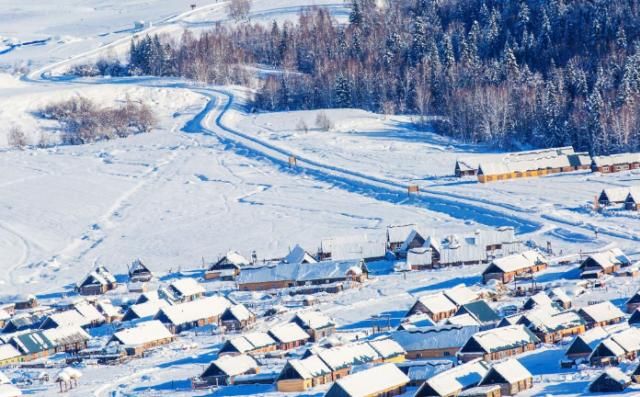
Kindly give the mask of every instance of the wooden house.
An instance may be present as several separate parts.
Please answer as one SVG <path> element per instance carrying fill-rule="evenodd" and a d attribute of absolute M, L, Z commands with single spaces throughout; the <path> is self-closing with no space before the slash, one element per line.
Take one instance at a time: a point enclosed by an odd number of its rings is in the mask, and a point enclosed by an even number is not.
<path fill-rule="evenodd" d="M 316 355 L 311 355 L 305 358 L 288 360 L 277 379 L 276 383 L 278 391 L 287 393 L 298 392 L 303 392 L 313 387 L 333 382 L 331 369 Z"/>
<path fill-rule="evenodd" d="M 570 344 L 565 353 L 565 357 L 569 360 L 575 362 L 580 362 L 586 360 L 588 358 L 599 343 L 607 338 L 612 334 L 628 328 L 627 324 L 617 324 L 617 325 L 605 327 L 595 327 L 588 330 L 584 333 L 576 336 Z"/>
<path fill-rule="evenodd" d="M 571 298 L 567 295 L 565 291 L 560 288 L 553 288 L 552 290 L 548 291 L 548 295 L 551 299 L 554 305 L 563 309 L 570 309 L 572 306 L 572 302 Z"/>
<path fill-rule="evenodd" d="M 183 302 L 175 305 L 171 305 L 160 308 L 154 319 L 163 323 L 172 333 L 176 334 L 194 328 L 213 324 L 219 325 L 221 316 L 231 305 L 230 301 L 223 297 L 216 296 L 201 299 Z"/>
<path fill-rule="evenodd" d="M 517 359 L 509 359 L 502 362 L 494 364 L 489 370 L 479 384 L 480 386 L 487 385 L 499 385 L 501 389 L 501 395 L 506 396 L 511 396 L 533 387 L 533 376 Z"/>
<path fill-rule="evenodd" d="M 500 159 L 492 160 L 480 160 L 477 172 L 478 181 L 483 183 L 529 177 L 543 176 L 563 172 L 569 172 L 579 169 L 584 169 L 584 154 L 574 152 L 573 147 L 561 147 L 521 152 L 509 153 Z"/>
<path fill-rule="evenodd" d="M 617 154 L 605 156 L 593 156 L 592 161 L 591 168 L 593 172 L 608 173 L 612 173 L 638 169 L 640 169 L 640 153 L 620 153 L 622 154 Z"/>
<path fill-rule="evenodd" d="M 16 364 L 23 361 L 22 353 L 18 350 L 10 343 L 6 343 L 4 344 L 0 344 L 0 366 L 4 366 Z"/>
<path fill-rule="evenodd" d="M 435 326 L 419 328 L 408 330 L 394 331 L 389 336 L 400 345 L 406 352 L 406 358 L 414 360 L 428 358 L 454 358 L 460 349 L 475 333 L 479 332 L 479 326 Z"/>
<path fill-rule="evenodd" d="M 617 367 L 608 368 L 589 384 L 588 390 L 592 393 L 622 393 L 631 383 L 631 378 L 628 376 Z"/>
<path fill-rule="evenodd" d="M 584 321 L 580 315 L 573 311 L 554 312 L 548 307 L 541 307 L 523 314 L 517 324 L 525 324 L 543 343 L 556 343 L 562 341 L 564 338 L 575 335 L 580 335 L 586 331 L 586 326 Z"/>
<path fill-rule="evenodd" d="M 486 361 L 495 361 L 529 351 L 534 350 L 540 342 L 539 338 L 523 325 L 502 327 L 476 333 L 464 344 L 458 353 L 458 357 L 464 362 L 468 362 L 477 358 L 481 358 Z"/>
<path fill-rule="evenodd" d="M 455 315 L 457 316 L 468 314 L 483 330 L 495 327 L 501 319 L 499 315 L 489 306 L 485 300 L 479 300 L 477 301 L 468 303 L 461 305 Z"/>
<path fill-rule="evenodd" d="M 130 282 L 148 282 L 153 278 L 153 274 L 147 266 L 143 263 L 141 259 L 138 258 L 131 263 L 129 267 L 128 272 Z"/>
<path fill-rule="evenodd" d="M 406 357 L 406 352 L 403 347 L 392 338 L 384 337 L 371 340 L 368 343 L 375 351 L 381 358 L 381 362 L 388 363 L 401 363 L 405 361 Z"/>
<path fill-rule="evenodd" d="M 357 365 L 373 364 L 385 362 L 385 358 L 368 342 L 355 342 L 326 349 L 318 348 L 313 348 L 307 351 L 305 355 L 314 354 L 318 356 L 331 370 L 332 381 L 335 381 L 348 375 L 353 367 Z M 391 351 L 396 352 L 388 356 L 390 357 L 395 355 L 399 352 L 403 351 L 399 345 L 395 344 L 387 347 Z"/>
<path fill-rule="evenodd" d="M 489 366 L 486 362 L 479 360 L 473 360 L 437 374 L 426 380 L 418 390 L 414 396 L 417 397 L 430 397 L 434 396 L 441 397 L 454 397 L 459 396 L 462 391 L 476 387 L 488 372 Z"/>
<path fill-rule="evenodd" d="M 317 261 L 337 261 L 360 260 L 367 262 L 385 259 L 387 252 L 387 245 L 384 236 L 362 234 L 360 235 L 355 235 L 335 237 L 322 239 L 316 257 Z"/>
<path fill-rule="evenodd" d="M 285 263 L 245 269 L 238 277 L 238 286 L 241 291 L 256 291 L 287 288 L 299 286 L 305 286 L 329 284 L 343 282 L 364 282 L 367 278 L 368 269 L 362 260 L 348 260 L 344 261 L 324 261 L 316 263 Z"/>
<path fill-rule="evenodd" d="M 640 306 L 640 291 L 637 291 L 632 297 L 627 300 L 625 304 L 627 313 L 632 313 L 636 311 Z"/>
<path fill-rule="evenodd" d="M 226 355 L 236 355 L 243 354 L 258 355 L 277 350 L 277 343 L 268 333 L 262 332 L 254 332 L 252 333 L 246 333 L 240 336 L 233 338 L 227 340 L 219 352 L 219 356 Z"/>
<path fill-rule="evenodd" d="M 636 186 L 629 188 L 629 191 L 626 197 L 625 196 L 624 206 L 626 210 L 635 211 L 640 210 L 640 186 Z"/>
<path fill-rule="evenodd" d="M 502 397 L 500 386 L 496 385 L 488 385 L 486 386 L 478 386 L 467 389 L 460 392 L 457 397 Z"/>
<path fill-rule="evenodd" d="M 633 372 L 631 377 L 633 382 L 636 383 L 640 383 L 640 364 L 638 364 L 635 368 Z"/>
<path fill-rule="evenodd" d="M 220 321 L 226 330 L 242 330 L 251 327 L 256 321 L 256 315 L 248 309 L 242 304 L 236 304 L 226 308 L 226 309 L 221 316 Z"/>
<path fill-rule="evenodd" d="M 640 329 L 633 327 L 612 334 L 598 343 L 593 350 L 589 358 L 589 362 L 593 365 L 608 365 L 617 364 L 623 360 L 633 360 L 637 358 L 640 351 Z"/>
<path fill-rule="evenodd" d="M 418 314 L 426 314 L 430 316 L 433 321 L 438 321 L 443 320 L 454 315 L 458 309 L 455 303 L 454 303 L 441 292 L 420 296 L 408 312 L 405 317 L 409 317 Z"/>
<path fill-rule="evenodd" d="M 77 326 L 63 326 L 57 328 L 47 329 L 42 332 L 55 346 L 55 352 L 62 352 L 73 353 L 78 352 L 86 348 L 91 337 L 85 330 Z"/>
<path fill-rule="evenodd" d="M 204 296 L 205 288 L 193 278 L 181 278 L 170 283 L 166 288 L 162 288 L 157 291 L 160 297 L 165 299 L 172 303 L 179 303 L 193 301 L 201 298 Z"/>
<path fill-rule="evenodd" d="M 46 336 L 43 331 L 33 331 L 31 332 L 19 334 L 12 337 L 9 342 L 11 344 L 18 350 L 19 350 L 22 356 L 22 361 L 29 361 L 49 356 L 55 353 L 56 349 L 56 345 L 50 340 Z"/>
<path fill-rule="evenodd" d="M 2 332 L 7 334 L 26 330 L 38 328 L 43 320 L 42 317 L 36 314 L 24 313 L 19 313 L 10 318 L 11 319 L 6 320 Z"/>
<path fill-rule="evenodd" d="M 598 204 L 605 207 L 610 206 L 616 204 L 620 204 L 624 203 L 629 193 L 629 187 L 614 187 L 612 188 L 607 188 L 602 190 L 598 197 Z"/>
<path fill-rule="evenodd" d="M 421 235 L 417 228 L 413 223 L 408 225 L 398 225 L 388 226 L 386 235 L 387 241 L 387 250 L 399 257 L 406 257 L 408 250 L 416 248 L 423 247 L 426 240 L 426 236 Z"/>
<path fill-rule="evenodd" d="M 287 323 L 285 324 L 281 324 L 270 328 L 268 332 L 271 337 L 276 341 L 278 350 L 288 350 L 296 348 L 306 344 L 310 337 L 300 326 L 295 323 Z"/>
<path fill-rule="evenodd" d="M 409 378 L 393 364 L 387 363 L 358 372 L 336 381 L 329 389 L 326 393 L 324 397 L 389 397 L 403 394 L 409 382 Z"/>
<path fill-rule="evenodd" d="M 478 161 L 471 159 L 458 159 L 455 164 L 454 175 L 458 177 L 476 176 L 478 169 Z"/>
<path fill-rule="evenodd" d="M 168 329 L 159 321 L 152 320 L 138 323 L 135 327 L 121 330 L 114 333 L 111 340 L 117 342 L 123 346 L 129 356 L 141 356 L 144 352 L 165 344 L 171 343 L 175 338 Z"/>
<path fill-rule="evenodd" d="M 531 310 L 537 307 L 552 307 L 554 304 L 551 298 L 544 292 L 541 291 L 536 294 L 529 297 L 522 306 L 522 310 Z"/>
<path fill-rule="evenodd" d="M 160 309 L 171 305 L 165 299 L 155 299 L 139 303 L 134 304 L 127 308 L 127 309 L 122 317 L 122 321 L 128 321 L 144 319 L 152 319 L 159 313 Z"/>
<path fill-rule="evenodd" d="M 624 313 L 609 301 L 605 301 L 597 304 L 587 306 L 579 309 L 578 314 L 585 320 L 587 328 L 592 328 L 598 326 L 603 326 L 610 325 L 622 322 L 625 316 Z"/>
<path fill-rule="evenodd" d="M 37 299 L 34 295 L 26 295 L 20 297 L 14 302 L 13 302 L 15 311 L 16 310 L 25 310 L 32 309 L 38 307 L 39 303 Z"/>
<path fill-rule="evenodd" d="M 505 284 L 514 280 L 517 276 L 525 274 L 532 274 L 548 268 L 548 262 L 546 258 L 536 251 L 531 250 L 518 254 L 514 254 L 493 260 L 483 272 L 483 281 L 485 284 L 492 280 L 497 280 Z"/>
<path fill-rule="evenodd" d="M 240 273 L 243 267 L 249 266 L 251 262 L 236 251 L 229 251 L 227 254 L 214 263 L 209 266 L 205 274 L 205 279 L 221 278 L 222 275 L 229 274 L 230 279 L 235 279 Z"/>
<path fill-rule="evenodd" d="M 236 377 L 247 374 L 257 374 L 259 371 L 259 365 L 251 356 L 242 354 L 236 356 L 226 355 L 219 358 L 212 362 L 201 375 L 200 378 L 208 384 L 214 386 L 233 385 Z"/>
<path fill-rule="evenodd" d="M 320 312 L 314 311 L 306 311 L 302 312 L 298 312 L 291 321 L 297 324 L 308 333 L 311 338 L 311 341 L 315 342 L 331 335 L 335 332 L 335 322 L 325 315 Z"/>
<path fill-rule="evenodd" d="M 120 307 L 113 305 L 111 301 L 107 299 L 97 300 L 95 307 L 104 318 L 107 323 L 111 323 L 122 320 L 123 314 Z"/>
<path fill-rule="evenodd" d="M 103 266 L 98 266 L 76 285 L 77 292 L 82 295 L 100 295 L 116 288 L 117 284 L 116 278 Z"/>
<path fill-rule="evenodd" d="M 581 274 L 581 278 L 597 278 L 604 274 L 612 274 L 618 271 L 623 267 L 630 266 L 632 261 L 618 248 L 614 248 L 607 251 L 589 255 L 580 265 Z"/>

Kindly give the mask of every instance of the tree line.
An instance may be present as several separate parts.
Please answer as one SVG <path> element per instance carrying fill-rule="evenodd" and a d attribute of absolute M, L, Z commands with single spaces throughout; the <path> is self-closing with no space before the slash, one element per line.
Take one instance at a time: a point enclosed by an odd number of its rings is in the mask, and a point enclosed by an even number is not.
<path fill-rule="evenodd" d="M 255 108 L 269 111 L 351 107 L 386 113 L 417 114 L 422 121 L 429 115 L 443 116 L 435 127 L 439 132 L 469 142 L 487 142 L 506 148 L 526 146 L 543 147 L 569 145 L 596 154 L 640 150 L 640 0 L 602 0 L 580 1 L 552 0 L 393 0 L 382 7 L 376 0 L 353 0 L 347 23 L 338 23 L 328 10 L 320 8 L 300 14 L 296 23 L 220 25 L 197 37 L 186 31 L 180 39 L 146 37 L 132 43 L 127 66 L 107 60 L 93 66 L 92 73 L 108 74 L 117 73 L 184 77 L 209 83 L 253 83 L 256 73 L 260 77 L 254 101 Z"/>

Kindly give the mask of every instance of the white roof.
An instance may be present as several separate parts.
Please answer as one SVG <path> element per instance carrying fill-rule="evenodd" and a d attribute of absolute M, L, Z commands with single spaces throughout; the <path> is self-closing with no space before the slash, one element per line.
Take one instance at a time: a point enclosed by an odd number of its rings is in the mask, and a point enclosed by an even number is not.
<path fill-rule="evenodd" d="M 339 369 L 356 364 L 362 364 L 377 360 L 381 358 L 381 355 L 373 349 L 371 345 L 367 343 L 353 343 L 319 351 L 318 354 L 323 361 L 333 370 Z"/>
<path fill-rule="evenodd" d="M 486 364 L 478 360 L 474 360 L 440 373 L 427 380 L 426 383 L 441 396 L 450 395 L 455 393 L 463 389 L 471 387 L 476 385 L 484 378 L 488 371 Z"/>
<path fill-rule="evenodd" d="M 296 317 L 307 327 L 313 329 L 318 329 L 329 326 L 336 324 L 329 317 L 322 313 L 317 311 L 304 311 L 296 313 Z"/>
<path fill-rule="evenodd" d="M 226 260 L 231 263 L 238 266 L 246 266 L 250 264 L 250 261 L 236 251 L 228 251 L 226 255 L 225 256 Z"/>
<path fill-rule="evenodd" d="M 104 316 L 99 312 L 95 306 L 85 301 L 83 301 L 74 305 L 75 310 L 77 310 L 87 321 L 92 322 L 100 322 L 104 321 Z"/>
<path fill-rule="evenodd" d="M 443 291 L 445 296 L 458 306 L 461 306 L 468 303 L 478 300 L 479 296 L 476 292 L 467 287 L 463 284 L 461 284 L 449 289 Z"/>
<path fill-rule="evenodd" d="M 2 372 L 0 372 L 0 384 L 4 384 L 11 383 L 10 379 Z"/>
<path fill-rule="evenodd" d="M 609 301 L 605 301 L 600 303 L 584 307 L 580 309 L 592 319 L 596 322 L 604 322 L 614 320 L 614 319 L 624 317 L 624 313 Z"/>
<path fill-rule="evenodd" d="M 446 321 L 447 324 L 455 325 L 468 326 L 478 326 L 481 324 L 473 318 L 470 314 L 466 313 L 463 314 L 459 315 L 448 318 Z"/>
<path fill-rule="evenodd" d="M 558 287 L 551 290 L 548 295 L 553 299 L 556 299 L 562 302 L 571 302 L 571 299 L 564 290 Z"/>
<path fill-rule="evenodd" d="M 223 297 L 217 296 L 213 296 L 186 302 L 175 305 L 162 307 L 156 318 L 163 312 L 172 324 L 176 325 L 188 323 L 207 318 L 219 316 L 231 305 L 230 301 Z"/>
<path fill-rule="evenodd" d="M 183 278 L 174 281 L 169 285 L 183 296 L 188 296 L 205 293 L 205 288 L 194 279 L 192 278 Z"/>
<path fill-rule="evenodd" d="M 393 364 L 387 363 L 345 377 L 336 381 L 337 385 L 351 397 L 363 397 L 370 396 L 385 390 L 403 386 L 409 383 L 410 379 Z"/>
<path fill-rule="evenodd" d="M 512 346 L 525 343 L 537 342 L 537 338 L 523 325 L 512 325 L 488 330 L 476 333 L 473 337 L 482 348 L 487 352 L 492 352 L 508 346 Z"/>
<path fill-rule="evenodd" d="M 541 254 L 534 250 L 530 250 L 522 253 L 510 255 L 493 260 L 491 263 L 506 273 L 513 272 L 534 266 L 534 265 L 547 262 L 546 258 Z"/>
<path fill-rule="evenodd" d="M 97 306 L 103 311 L 105 315 L 110 316 L 108 317 L 118 316 L 121 314 L 121 310 L 119 306 L 114 306 L 109 300 L 105 299 L 106 300 L 101 300 L 97 302 Z"/>
<path fill-rule="evenodd" d="M 296 245 L 282 261 L 286 263 L 301 263 L 305 261 L 309 263 L 317 263 L 317 260 L 304 250 L 300 245 L 296 244 Z"/>
<path fill-rule="evenodd" d="M 77 339 L 88 340 L 92 337 L 84 330 L 80 327 L 76 326 L 63 326 L 55 328 L 43 330 L 43 334 L 52 342 L 57 345 L 64 345 L 70 340 L 77 343 Z"/>
<path fill-rule="evenodd" d="M 373 340 L 369 342 L 370 346 L 382 357 L 386 359 L 400 355 L 404 355 L 406 352 L 396 341 L 390 338 L 383 339 Z"/>
<path fill-rule="evenodd" d="M 169 304 L 166 300 L 162 299 L 156 300 L 150 300 L 140 304 L 134 304 L 128 308 L 139 318 L 153 317 L 158 313 L 160 309 L 169 306 Z"/>
<path fill-rule="evenodd" d="M 597 167 L 603 166 L 610 166 L 618 164 L 640 162 L 640 153 L 622 153 L 605 156 L 595 156 L 592 158 Z"/>
<path fill-rule="evenodd" d="M 600 195 L 605 194 L 610 202 L 616 203 L 617 202 L 624 202 L 629 194 L 630 190 L 628 187 L 616 187 L 612 188 L 608 188 L 604 189 Z"/>
<path fill-rule="evenodd" d="M 248 355 L 243 354 L 235 356 L 226 355 L 219 358 L 213 362 L 220 370 L 229 376 L 235 376 L 239 375 L 244 374 L 258 367 L 257 361 Z"/>
<path fill-rule="evenodd" d="M 548 295 L 541 291 L 534 295 L 530 297 L 529 296 L 528 302 L 529 300 L 533 302 L 535 306 L 549 306 L 553 305 L 553 301 L 552 300 Z"/>
<path fill-rule="evenodd" d="M 569 156 L 575 154 L 573 148 L 569 147 L 562 147 L 520 152 L 508 153 L 502 159 L 496 160 L 482 160 L 479 165 L 485 175 L 490 175 L 503 174 L 513 172 L 522 172 L 541 169 L 567 167 L 571 165 Z"/>
<path fill-rule="evenodd" d="M 614 248 L 603 252 L 592 254 L 588 257 L 597 263 L 604 269 L 613 267 L 618 266 L 629 265 L 631 262 L 629 258 L 618 248 Z"/>
<path fill-rule="evenodd" d="M 353 235 L 324 239 L 321 241 L 322 251 L 331 253 L 331 259 L 335 261 L 342 260 L 347 260 L 382 257 L 386 256 L 386 243 L 382 237 L 371 237 L 367 235 Z"/>
<path fill-rule="evenodd" d="M 326 374 L 331 373 L 331 369 L 316 355 L 312 355 L 308 357 L 300 360 L 297 359 L 291 360 L 290 359 L 289 364 L 300 374 L 303 379 L 308 379 Z"/>
<path fill-rule="evenodd" d="M 136 325 L 135 327 L 122 330 L 114 333 L 114 337 L 124 345 L 131 346 L 136 346 L 164 339 L 171 338 L 172 336 L 171 332 L 159 321 L 155 320 L 143 322 Z"/>
<path fill-rule="evenodd" d="M 444 293 L 439 292 L 434 294 L 424 295 L 419 297 L 418 301 L 427 308 L 430 312 L 435 314 L 445 312 L 454 311 L 457 309 L 456 305 L 443 294 Z"/>
<path fill-rule="evenodd" d="M 601 376 L 605 375 L 622 385 L 629 383 L 631 381 L 630 377 L 623 372 L 620 368 L 616 367 L 608 367 L 601 375 L 596 378 L 597 381 Z"/>
<path fill-rule="evenodd" d="M 609 338 L 619 345 L 624 351 L 629 352 L 640 352 L 640 329 L 633 327 L 614 334 Z"/>
<path fill-rule="evenodd" d="M 232 338 L 228 340 L 228 344 L 229 342 L 237 351 L 241 353 L 245 353 L 254 350 L 254 346 L 243 336 L 237 336 L 239 337 Z"/>
<path fill-rule="evenodd" d="M 559 313 L 555 313 L 547 307 L 541 307 L 524 314 L 524 317 L 530 321 L 535 328 L 543 332 L 556 331 L 556 330 L 573 328 L 584 324 L 584 322 L 580 316 L 574 311 L 567 311 Z"/>
<path fill-rule="evenodd" d="M 526 379 L 532 378 L 532 375 L 527 368 L 524 367 L 518 360 L 514 359 L 509 359 L 502 362 L 495 364 L 491 369 L 495 371 L 511 384 L 519 382 Z"/>
<path fill-rule="evenodd" d="M 242 336 L 256 348 L 261 348 L 266 346 L 275 345 L 276 341 L 268 334 L 263 332 L 250 332 L 252 333 L 247 333 Z"/>
<path fill-rule="evenodd" d="M 1 344 L 0 347 L 0 360 L 5 360 L 17 357 L 21 355 L 21 354 L 13 345 L 9 344 Z"/>
<path fill-rule="evenodd" d="M 237 304 L 227 308 L 238 321 L 244 321 L 249 319 L 253 317 L 253 313 L 247 309 L 245 305 L 241 304 Z"/>
<path fill-rule="evenodd" d="M 81 315 L 78 311 L 72 309 L 61 312 L 54 313 L 48 317 L 53 321 L 59 326 L 86 326 L 92 322 Z"/>
<path fill-rule="evenodd" d="M 18 397 L 23 395 L 20 389 L 17 388 L 17 387 L 12 384 L 0 384 L 0 397 Z"/>
<path fill-rule="evenodd" d="M 309 335 L 299 326 L 295 323 L 285 323 L 287 324 L 282 324 L 272 327 L 269 331 L 271 335 L 281 343 L 288 343 L 301 340 L 305 340 L 309 339 Z"/>

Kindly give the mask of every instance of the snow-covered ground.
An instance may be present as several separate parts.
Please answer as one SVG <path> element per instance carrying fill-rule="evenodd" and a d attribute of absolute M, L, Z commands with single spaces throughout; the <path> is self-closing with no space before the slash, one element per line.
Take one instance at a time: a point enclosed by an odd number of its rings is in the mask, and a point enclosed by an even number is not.
<path fill-rule="evenodd" d="M 0 70 L 12 70 L 15 65 L 28 67 L 29 73 L 19 78 L 0 73 L 0 179 L 0 274 L 2 294 L 35 293 L 44 298 L 57 298 L 96 264 L 103 264 L 121 276 L 132 259 L 140 257 L 161 275 L 201 267 L 202 260 L 212 261 L 230 249 L 265 258 L 284 256 L 297 242 L 313 253 L 323 237 L 357 234 L 383 237 L 388 225 L 414 223 L 439 235 L 470 232 L 478 227 L 514 226 L 522 240 L 532 240 L 543 247 L 550 241 L 555 252 L 576 253 L 617 246 L 636 256 L 640 227 L 638 215 L 619 211 L 594 213 L 589 206 L 604 187 L 635 185 L 640 173 L 628 172 L 604 176 L 583 172 L 487 184 L 452 177 L 456 158 L 497 156 L 490 148 L 463 144 L 415 127 L 412 117 L 379 115 L 352 109 L 324 110 L 334 126 L 326 132 L 315 125 L 319 111 L 250 114 L 245 107 L 250 90 L 240 87 L 204 87 L 177 80 L 148 78 L 55 81 L 49 78 L 72 65 L 105 56 L 122 55 L 134 34 L 155 33 L 179 35 L 185 28 L 200 32 L 218 22 L 229 23 L 223 2 L 201 1 L 193 11 L 185 1 L 62 0 L 54 2 L 0 0 Z M 169 395 L 194 395 L 187 381 L 211 361 L 222 340 L 219 336 L 189 335 L 145 358 L 117 367 L 87 367 L 79 388 L 69 395 Z M 81 95 L 104 105 L 114 105 L 128 98 L 151 104 L 160 122 L 152 133 L 88 145 L 7 150 L 7 127 L 20 125 L 33 145 L 42 139 L 57 142 L 56 124 L 39 118 L 37 113 L 45 104 Z M 360 288 L 320 299 L 319 308 L 346 330 L 370 327 L 374 316 L 387 314 L 396 321 L 420 294 L 479 282 L 482 266 L 378 276 Z M 593 376 L 594 371 L 568 372 L 556 368 L 563 351 L 549 347 L 526 355 L 522 362 L 536 375 L 536 387 L 523 395 L 579 395 Z M 267 23 L 294 18 L 302 7 L 329 6 L 336 17 L 345 18 L 347 4 L 333 0 L 255 0 L 251 20 Z M 636 290 L 637 281 L 622 277 L 608 289 L 592 291 L 575 301 L 580 305 L 599 299 L 614 299 L 617 304 Z M 576 282 L 568 278 L 575 265 L 553 267 L 539 275 L 538 282 L 570 287 Z M 272 385 L 230 387 L 212 395 L 277 395 Z M 29 395 L 52 395 L 55 384 L 28 388 Z M 134 20 L 153 21 L 146 31 L 133 31 Z M 407 196 L 407 185 L 419 184 L 420 195 Z M 289 315 L 258 324 L 263 330 Z M 297 167 L 287 165 L 290 156 L 297 157 Z M 308 394 L 322 396 L 323 387 Z M 223 287 L 212 282 L 210 291 Z"/>

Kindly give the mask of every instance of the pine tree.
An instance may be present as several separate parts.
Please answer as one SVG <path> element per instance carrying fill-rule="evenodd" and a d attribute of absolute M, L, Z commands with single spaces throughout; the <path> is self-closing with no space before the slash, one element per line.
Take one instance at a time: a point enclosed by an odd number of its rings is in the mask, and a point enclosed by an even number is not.
<path fill-rule="evenodd" d="M 336 78 L 335 83 L 334 94 L 335 102 L 335 106 L 339 108 L 346 108 L 351 107 L 351 91 L 349 81 L 340 73 Z"/>

